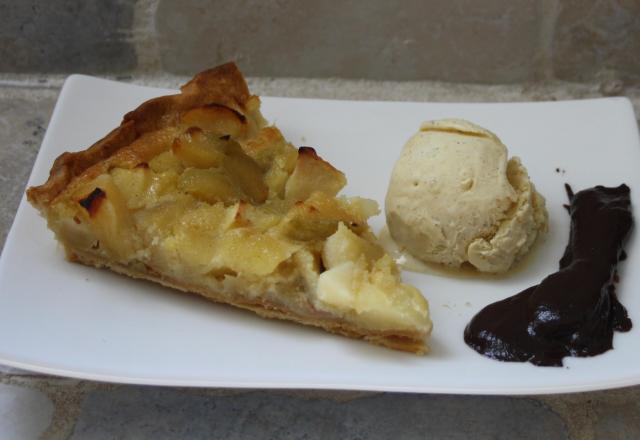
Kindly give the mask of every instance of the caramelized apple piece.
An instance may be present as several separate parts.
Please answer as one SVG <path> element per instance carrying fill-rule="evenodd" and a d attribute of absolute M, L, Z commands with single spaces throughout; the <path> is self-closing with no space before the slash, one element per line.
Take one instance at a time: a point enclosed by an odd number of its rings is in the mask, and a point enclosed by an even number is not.
<path fill-rule="evenodd" d="M 188 168 L 180 177 L 178 183 L 178 188 L 202 201 L 210 203 L 237 201 L 244 195 L 236 189 L 236 187 L 229 177 L 223 171 L 216 169 L 208 169 Z"/>
<path fill-rule="evenodd" d="M 353 217 L 366 221 L 369 218 L 379 214 L 380 210 L 376 201 L 369 199 L 355 196 L 347 198 L 342 196 L 338 198 L 347 211 L 351 213 Z"/>
<path fill-rule="evenodd" d="M 330 164 L 319 157 L 313 148 L 307 147 L 300 147 L 295 169 L 287 181 L 285 188 L 285 197 L 294 200 L 305 200 L 315 191 L 321 191 L 330 196 L 335 196 L 346 184 L 346 179 L 343 173 L 336 169 Z"/>
<path fill-rule="evenodd" d="M 246 110 L 245 115 L 247 123 L 247 128 L 245 136 L 249 138 L 255 137 L 258 131 L 263 127 L 267 125 L 267 122 L 262 115 L 260 111 L 260 98 L 257 96 L 251 96 L 247 101 L 245 105 Z"/>
<path fill-rule="evenodd" d="M 345 261 L 319 275 L 317 287 L 319 308 L 352 312 L 367 318 L 369 322 L 378 327 L 385 327 L 396 328 L 405 326 L 410 327 L 424 320 L 424 314 L 428 312 L 428 304 L 417 289 L 413 287 L 400 282 L 395 264 L 391 258 L 385 254 L 373 266 L 369 272 L 366 268 L 363 257 L 355 261 Z"/>
<path fill-rule="evenodd" d="M 209 206 L 203 206 L 189 211 L 181 217 L 179 222 L 175 229 L 174 235 L 165 240 L 165 244 L 169 249 L 174 248 L 186 267 L 200 274 L 208 272 L 214 267 L 214 256 L 220 252 L 221 238 L 230 226 L 235 215 L 234 207 L 226 208 L 222 203 Z"/>
<path fill-rule="evenodd" d="M 252 139 L 243 145 L 243 149 L 251 158 L 255 160 L 265 173 L 264 180 L 269 189 L 269 194 L 270 198 L 283 197 L 286 182 L 293 170 L 295 166 L 297 155 L 297 150 L 289 143 L 284 138 L 279 130 L 273 126 L 262 128 L 255 138 Z"/>
<path fill-rule="evenodd" d="M 383 249 L 379 246 L 355 234 L 341 222 L 338 227 L 337 231 L 332 235 L 328 237 L 324 245 L 322 253 L 322 260 L 325 267 L 330 269 L 348 261 L 355 261 L 363 257 L 369 267 L 376 261 L 384 255 Z"/>
<path fill-rule="evenodd" d="M 288 213 L 281 222 L 278 229 L 285 236 L 291 239 L 302 241 L 321 240 L 333 234 L 337 229 L 337 224 L 341 219 L 325 216 L 312 206 L 299 201 Z"/>
<path fill-rule="evenodd" d="M 299 247 L 294 244 L 271 235 L 255 231 L 250 228 L 241 228 L 227 231 L 218 241 L 215 259 L 215 267 L 222 268 L 226 267 L 238 273 L 264 276 L 273 272 L 279 264 L 288 259 Z"/>
<path fill-rule="evenodd" d="M 181 160 L 174 154 L 172 150 L 168 150 L 160 154 L 153 158 L 149 162 L 149 166 L 152 171 L 159 173 L 167 171 L 173 171 L 177 173 L 181 173 L 184 169 L 184 166 Z"/>
<path fill-rule="evenodd" d="M 241 137 L 246 132 L 246 119 L 232 110 L 223 106 L 213 105 L 205 107 L 201 107 L 190 110 L 183 115 L 181 119 L 182 124 L 188 127 L 197 127 L 206 132 L 210 132 L 218 136 L 230 136 L 233 138 Z"/>
<path fill-rule="evenodd" d="M 151 180 L 148 191 L 148 195 L 150 202 L 166 194 L 172 193 L 176 192 L 179 175 L 173 171 L 166 171 L 161 173 L 152 173 Z"/>
<path fill-rule="evenodd" d="M 184 213 L 196 207 L 199 202 L 190 196 L 186 195 L 174 195 L 169 199 L 161 202 L 152 207 L 134 213 L 133 215 L 138 231 L 140 231 L 146 244 L 151 245 L 156 238 L 164 238 L 173 234 L 174 228 L 179 222 Z"/>
<path fill-rule="evenodd" d="M 172 147 L 173 152 L 181 161 L 186 167 L 208 168 L 220 166 L 224 158 L 224 155 L 220 148 L 219 141 L 216 137 L 207 136 L 200 128 L 192 127 L 174 140 Z"/>
<path fill-rule="evenodd" d="M 262 169 L 266 171 L 272 166 L 275 159 L 285 151 L 291 151 L 293 155 L 291 166 L 291 172 L 295 163 L 295 159 L 297 155 L 294 147 L 288 144 L 277 127 L 273 126 L 261 128 L 256 137 L 249 140 L 242 146 L 245 153 L 251 157 Z"/>
<path fill-rule="evenodd" d="M 382 258 L 378 259 L 373 266 L 368 280 L 369 284 L 376 287 L 377 295 L 361 293 L 358 306 L 361 313 L 367 313 L 375 320 L 382 322 L 396 321 L 400 324 L 411 325 L 422 321 L 429 308 L 428 303 L 417 288 L 400 282 L 399 271 L 391 256 L 385 254 Z M 387 301 L 377 300 L 383 294 Z M 390 301 L 394 307 L 385 307 Z M 431 326 L 429 321 L 429 332 Z"/>
<path fill-rule="evenodd" d="M 321 273 L 318 278 L 317 283 L 317 296 L 320 304 L 320 308 L 336 309 L 346 311 L 353 311 L 355 307 L 361 282 L 366 276 L 365 269 L 358 262 L 348 261 Z"/>
<path fill-rule="evenodd" d="M 90 184 L 94 189 L 78 198 L 78 203 L 81 208 L 78 213 L 80 219 L 88 223 L 99 241 L 99 246 L 111 254 L 117 261 L 126 261 L 134 257 L 136 243 L 132 242 L 131 237 L 136 237 L 133 227 L 133 222 L 128 210 L 126 201 L 110 175 L 101 175 Z"/>
<path fill-rule="evenodd" d="M 115 184 L 124 198 L 129 209 L 140 209 L 146 205 L 148 198 L 148 192 L 152 182 L 152 173 L 146 164 L 130 169 L 116 168 L 111 171 L 112 178 Z"/>
<path fill-rule="evenodd" d="M 278 224 L 282 217 L 275 209 L 270 209 L 270 207 L 264 205 L 273 205 L 269 201 L 258 207 L 243 201 L 241 201 L 237 204 L 238 208 L 234 224 L 235 227 L 250 227 L 257 231 L 263 232 Z"/>
<path fill-rule="evenodd" d="M 223 145 L 225 157 L 223 166 L 227 170 L 227 174 L 240 189 L 255 203 L 262 203 L 268 198 L 268 189 L 264 182 L 262 170 L 252 158 L 245 154 L 239 144 L 231 140 L 226 140 Z"/>
<path fill-rule="evenodd" d="M 340 222 L 344 223 L 357 233 L 361 233 L 367 230 L 366 219 L 360 216 L 358 211 L 353 209 L 344 201 L 330 197 L 322 192 L 315 192 L 305 202 L 296 202 L 283 219 L 278 228 L 286 236 L 292 239 L 301 241 L 322 240 L 335 233 Z"/>

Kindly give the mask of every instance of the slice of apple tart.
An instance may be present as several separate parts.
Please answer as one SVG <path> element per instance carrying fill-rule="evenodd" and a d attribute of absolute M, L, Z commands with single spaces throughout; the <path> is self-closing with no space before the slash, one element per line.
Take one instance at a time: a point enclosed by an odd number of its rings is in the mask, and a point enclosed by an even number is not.
<path fill-rule="evenodd" d="M 427 351 L 425 340 L 431 330 L 427 302 L 416 288 L 401 283 L 395 262 L 378 245 L 366 222 L 379 211 L 376 203 L 367 199 L 336 197 L 346 182 L 345 176 L 307 147 L 295 149 L 274 126 L 267 125 L 259 110 L 260 98 L 250 95 L 244 79 L 234 64 L 228 64 L 197 74 L 178 94 L 152 99 L 126 115 L 121 125 L 85 151 L 62 154 L 54 163 L 47 183 L 27 190 L 29 201 L 42 213 L 70 260 L 138 277 L 256 312 L 260 316 L 291 320 L 396 349 L 419 353 Z"/>

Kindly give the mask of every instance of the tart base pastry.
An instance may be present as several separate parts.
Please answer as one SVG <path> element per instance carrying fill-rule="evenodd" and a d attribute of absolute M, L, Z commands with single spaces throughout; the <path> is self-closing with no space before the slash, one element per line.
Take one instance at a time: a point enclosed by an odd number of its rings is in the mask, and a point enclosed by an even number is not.
<path fill-rule="evenodd" d="M 289 320 L 399 350 L 423 354 L 428 350 L 425 341 L 431 330 L 427 302 L 416 288 L 402 283 L 395 262 L 381 249 L 367 224 L 367 218 L 379 212 L 374 201 L 336 196 L 346 182 L 344 175 L 307 147 L 293 148 L 275 126 L 269 126 L 261 115 L 259 98 L 251 95 L 235 64 L 229 63 L 196 75 L 178 94 L 152 99 L 126 115 L 118 128 L 84 151 L 62 154 L 54 163 L 47 183 L 27 189 L 28 200 L 39 210 L 64 247 L 69 260 L 147 280 L 255 312 L 263 317 Z"/>

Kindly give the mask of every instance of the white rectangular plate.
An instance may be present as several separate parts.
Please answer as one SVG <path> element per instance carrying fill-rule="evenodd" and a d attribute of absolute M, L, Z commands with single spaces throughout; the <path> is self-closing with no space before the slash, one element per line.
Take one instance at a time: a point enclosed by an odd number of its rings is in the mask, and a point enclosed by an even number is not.
<path fill-rule="evenodd" d="M 563 185 L 567 181 L 577 190 L 599 184 L 615 186 L 625 181 L 632 189 L 632 203 L 640 207 L 640 146 L 635 118 L 629 101 L 623 98 L 537 103 L 477 104 L 364 102 L 264 97 L 263 112 L 294 144 L 315 146 L 320 155 L 345 172 L 350 181 L 344 193 L 376 199 L 382 206 L 392 166 L 405 142 L 424 120 L 448 117 L 467 118 L 497 133 L 512 153 L 522 159 L 540 192 L 547 198 L 551 230 L 524 265 L 505 277 L 456 277 L 405 272 L 403 279 L 419 287 L 430 303 L 434 329 L 430 344 L 433 352 L 424 357 L 400 353 L 290 323 L 262 319 L 254 315 L 105 271 L 68 263 L 38 213 L 23 198 L 0 260 L 0 363 L 44 373 L 106 381 L 146 384 L 190 386 L 339 389 L 478 394 L 535 394 L 593 390 L 640 383 L 640 350 L 636 349 L 640 330 L 640 272 L 628 269 L 638 265 L 638 244 L 633 236 L 628 246 L 629 261 L 622 265 L 618 294 L 636 325 L 629 333 L 615 333 L 614 350 L 592 358 L 566 358 L 563 368 L 536 367 L 526 363 L 503 363 L 482 357 L 463 344 L 463 329 L 471 317 L 485 305 L 516 293 L 555 271 L 569 234 L 569 218 L 562 206 L 566 201 Z M 44 183 L 53 160 L 62 152 L 84 149 L 119 124 L 123 114 L 147 99 L 173 91 L 129 85 L 83 76 L 71 76 L 65 83 L 28 184 Z M 376 231 L 384 225 L 382 214 L 372 221 Z"/>

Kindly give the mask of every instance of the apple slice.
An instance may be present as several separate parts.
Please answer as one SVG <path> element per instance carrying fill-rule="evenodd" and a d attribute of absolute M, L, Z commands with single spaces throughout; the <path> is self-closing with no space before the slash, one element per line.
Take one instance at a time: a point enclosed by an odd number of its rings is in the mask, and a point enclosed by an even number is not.
<path fill-rule="evenodd" d="M 295 168 L 288 180 L 285 187 L 285 196 L 287 199 L 300 200 L 305 200 L 315 191 L 321 191 L 332 197 L 336 195 L 346 184 L 346 180 L 345 175 L 330 164 L 319 157 L 313 148 L 307 147 L 301 147 L 298 151 L 298 156 Z"/>

